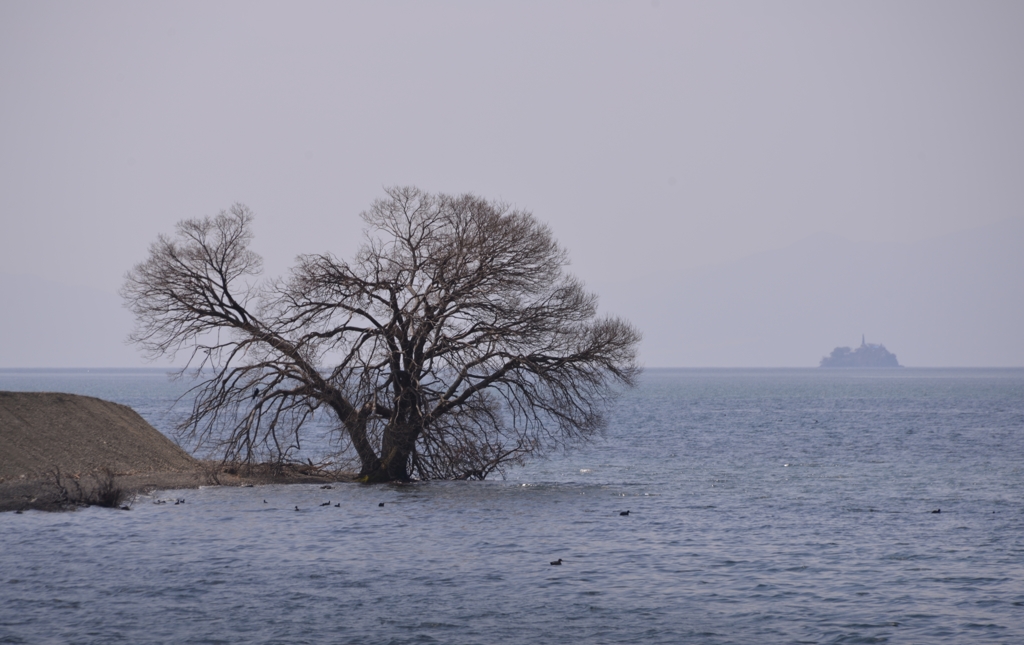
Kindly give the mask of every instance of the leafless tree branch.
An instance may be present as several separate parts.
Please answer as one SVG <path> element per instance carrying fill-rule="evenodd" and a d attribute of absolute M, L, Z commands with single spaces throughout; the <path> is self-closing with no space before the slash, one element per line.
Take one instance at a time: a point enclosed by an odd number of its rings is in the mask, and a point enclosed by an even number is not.
<path fill-rule="evenodd" d="M 603 426 L 603 410 L 621 386 L 632 386 L 639 372 L 636 356 L 640 333 L 624 320 L 597 316 L 597 298 L 566 270 L 568 258 L 546 227 L 528 213 L 470 195 L 434 195 L 409 187 L 390 189 L 362 215 L 367 226 L 364 244 L 350 264 L 329 254 L 301 256 L 288 278 L 259 282 L 263 261 L 250 249 L 252 213 L 239 204 L 213 218 L 181 221 L 175 238 L 159 237 L 146 260 L 128 272 L 122 294 L 138 323 L 132 338 L 152 357 L 188 350 L 190 373 L 199 377 L 192 412 L 181 430 L 198 444 L 216 445 L 228 458 L 250 461 L 272 455 L 283 458 L 300 443 L 303 428 L 320 412 L 333 414 L 367 481 L 439 478 L 483 478 L 534 453 L 586 439 Z"/>

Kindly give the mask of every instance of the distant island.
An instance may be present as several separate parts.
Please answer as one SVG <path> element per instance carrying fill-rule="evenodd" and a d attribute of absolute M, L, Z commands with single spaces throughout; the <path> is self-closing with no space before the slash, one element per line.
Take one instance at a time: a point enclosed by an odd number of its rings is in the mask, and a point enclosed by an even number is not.
<path fill-rule="evenodd" d="M 866 344 L 863 334 L 861 346 L 853 350 L 848 347 L 836 347 L 830 355 L 821 359 L 820 367 L 845 368 L 881 368 L 900 367 L 896 355 L 890 352 L 882 344 Z"/>

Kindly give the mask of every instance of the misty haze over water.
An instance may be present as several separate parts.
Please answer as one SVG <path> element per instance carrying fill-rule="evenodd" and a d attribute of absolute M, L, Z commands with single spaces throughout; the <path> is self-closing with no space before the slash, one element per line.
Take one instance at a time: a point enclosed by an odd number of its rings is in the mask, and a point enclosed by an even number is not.
<path fill-rule="evenodd" d="M 1010 367 L 1024 365 L 1024 337 L 1015 331 L 1024 327 L 1024 279 L 1007 282 L 1008 276 L 1024 276 L 1024 253 L 1020 253 L 1024 220 L 1009 220 L 998 224 L 911 245 L 860 242 L 820 234 L 792 246 L 686 275 L 626 283 L 600 293 L 603 309 L 617 312 L 634 321 L 645 333 L 642 354 L 648 366 L 796 367 L 813 366 L 836 346 L 856 346 L 862 334 L 896 353 L 902 364 L 919 367 L 972 366 Z M 135 349 L 124 342 L 133 322 L 115 294 L 23 276 L 0 275 L 0 300 L 25 307 L 21 313 L 0 318 L 0 337 L 19 340 L 0 345 L 0 367 L 118 367 L 147 365 Z"/>
<path fill-rule="evenodd" d="M 862 335 L 885 345 L 909 366 L 1024 366 L 1024 253 L 1024 154 L 1024 75 L 1024 4 L 927 2 L 826 4 L 789 1 L 768 4 L 524 2 L 509 4 L 256 4 L 239 2 L 131 4 L 108 0 L 88 4 L 0 4 L 0 167 L 0 307 L 0 367 L 139 366 L 145 363 L 121 342 L 131 325 L 115 295 L 127 270 L 144 258 L 149 244 L 181 219 L 203 217 L 242 201 L 257 214 L 254 248 L 265 257 L 268 276 L 284 276 L 298 254 L 328 252 L 350 259 L 360 240 L 360 213 L 390 185 L 416 185 L 430 192 L 473 193 L 532 211 L 571 253 L 573 271 L 601 298 L 602 310 L 632 320 L 646 335 L 641 358 L 647 366 L 812 366 L 835 346 L 854 344 Z"/>

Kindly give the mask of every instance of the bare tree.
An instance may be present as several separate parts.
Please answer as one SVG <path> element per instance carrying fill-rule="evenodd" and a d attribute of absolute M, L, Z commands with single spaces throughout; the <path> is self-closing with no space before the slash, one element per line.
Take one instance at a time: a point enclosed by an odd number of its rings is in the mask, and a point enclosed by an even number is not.
<path fill-rule="evenodd" d="M 362 215 L 367 226 L 365 243 L 351 264 L 328 254 L 301 256 L 288 279 L 257 283 L 261 259 L 250 250 L 252 214 L 238 205 L 216 217 L 180 222 L 176 239 L 162 237 L 151 247 L 149 259 L 128 273 L 122 294 L 139 323 L 132 338 L 154 357 L 188 349 L 191 365 L 203 376 L 191 414 L 181 429 L 200 442 L 219 441 L 227 458 L 250 461 L 267 453 L 285 455 L 317 410 L 330 409 L 359 461 L 364 481 L 483 477 L 536 452 L 586 439 L 603 426 L 603 411 L 620 386 L 632 386 L 639 371 L 635 355 L 641 334 L 624 320 L 597 316 L 595 296 L 565 270 L 569 260 L 548 229 L 528 213 L 470 195 L 431 195 L 414 188 L 394 188 Z"/>

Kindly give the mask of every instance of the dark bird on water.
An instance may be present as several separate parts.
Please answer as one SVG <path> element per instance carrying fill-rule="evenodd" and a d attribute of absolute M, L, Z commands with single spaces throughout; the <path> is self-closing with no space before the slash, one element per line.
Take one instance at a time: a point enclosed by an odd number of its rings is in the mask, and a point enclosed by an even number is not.
<path fill-rule="evenodd" d="M 630 512 L 629 510 L 625 510 L 627 511 L 623 511 L 618 515 L 623 516 L 628 516 Z"/>
<path fill-rule="evenodd" d="M 558 566 L 562 565 L 562 560 L 560 557 L 558 560 L 549 562 L 551 563 L 549 564 L 553 566 Z"/>
<path fill-rule="evenodd" d="M 264 499 L 263 502 L 265 504 L 268 502 Z"/>
<path fill-rule="evenodd" d="M 384 507 L 385 505 L 385 503 L 383 502 L 381 502 L 377 505 L 380 507 Z"/>
<path fill-rule="evenodd" d="M 331 504 L 331 502 L 329 501 L 326 502 L 321 504 L 320 506 L 330 506 Z"/>
<path fill-rule="evenodd" d="M 299 511 L 300 510 L 298 506 L 295 506 L 295 511 Z"/>
<path fill-rule="evenodd" d="M 334 506 L 337 508 L 340 508 L 340 503 L 336 503 Z"/>
<path fill-rule="evenodd" d="M 932 511 L 930 512 L 932 513 L 941 513 L 941 509 L 937 509 Z"/>

